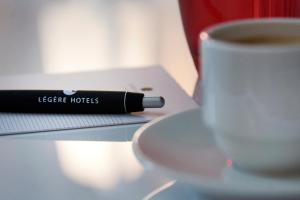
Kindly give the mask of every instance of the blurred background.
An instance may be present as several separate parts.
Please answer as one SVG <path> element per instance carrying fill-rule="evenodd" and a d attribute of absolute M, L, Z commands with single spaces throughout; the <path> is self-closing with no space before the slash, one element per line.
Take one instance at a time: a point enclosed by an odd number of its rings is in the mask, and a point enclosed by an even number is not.
<path fill-rule="evenodd" d="M 0 74 L 41 73 L 64 73 L 115 68 L 131 68 L 158 64 L 164 67 L 185 90 L 191 95 L 196 79 L 196 71 L 189 53 L 181 22 L 177 0 L 57 0 L 0 0 Z"/>

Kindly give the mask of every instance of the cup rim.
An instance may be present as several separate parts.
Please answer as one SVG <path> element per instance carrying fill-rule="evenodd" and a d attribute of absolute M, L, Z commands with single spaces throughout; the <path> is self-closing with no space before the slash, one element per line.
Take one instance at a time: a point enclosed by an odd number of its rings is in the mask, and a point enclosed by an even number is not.
<path fill-rule="evenodd" d="M 283 24 L 287 25 L 291 24 L 300 25 L 300 19 L 292 18 L 261 18 L 259 19 L 246 19 L 236 20 L 228 22 L 225 22 L 211 26 L 202 31 L 199 35 L 199 41 L 203 43 L 209 43 L 212 45 L 217 45 L 218 47 L 222 47 L 234 50 L 260 51 L 264 51 L 269 52 L 270 50 L 275 51 L 300 51 L 300 44 L 291 44 L 269 45 L 258 45 L 244 44 L 240 44 L 215 38 L 211 36 L 213 33 L 230 28 L 241 26 L 246 26 L 258 24 L 258 25 L 265 24 Z M 299 30 L 300 32 L 300 27 Z"/>

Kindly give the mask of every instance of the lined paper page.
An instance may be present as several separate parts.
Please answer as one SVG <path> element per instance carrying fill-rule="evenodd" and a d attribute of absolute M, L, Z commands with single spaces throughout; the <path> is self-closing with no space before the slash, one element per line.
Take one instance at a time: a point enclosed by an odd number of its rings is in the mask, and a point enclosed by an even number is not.
<path fill-rule="evenodd" d="M 127 124 L 131 124 L 144 123 L 148 121 L 144 117 L 127 114 L 123 115 L 83 115 L 53 114 L 33 114 L 11 113 L 1 113 L 0 118 L 0 134 L 2 135 L 6 134 L 27 133 L 46 131 L 63 130 L 83 128 L 101 127 L 108 126 L 113 126 Z"/>

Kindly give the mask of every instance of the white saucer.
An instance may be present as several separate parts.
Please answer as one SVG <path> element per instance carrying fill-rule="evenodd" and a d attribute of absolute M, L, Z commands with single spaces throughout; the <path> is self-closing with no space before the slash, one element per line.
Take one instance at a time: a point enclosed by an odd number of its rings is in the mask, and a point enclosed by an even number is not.
<path fill-rule="evenodd" d="M 157 120 L 145 125 L 136 132 L 133 139 L 133 147 L 136 157 L 145 165 L 153 165 L 159 170 L 173 178 L 197 188 L 203 194 L 216 197 L 225 197 L 241 199 L 245 198 L 250 199 L 300 199 L 300 176 L 279 177 L 260 176 L 240 171 L 234 168 L 231 161 L 226 159 L 223 153 L 217 148 L 212 134 L 202 122 L 201 113 L 201 108 L 188 111 Z"/>
<path fill-rule="evenodd" d="M 194 189 L 183 183 L 179 183 L 175 181 L 168 183 L 159 188 L 152 192 L 150 194 L 143 198 L 143 200 L 208 200 L 206 197 L 202 196 L 198 193 Z"/>

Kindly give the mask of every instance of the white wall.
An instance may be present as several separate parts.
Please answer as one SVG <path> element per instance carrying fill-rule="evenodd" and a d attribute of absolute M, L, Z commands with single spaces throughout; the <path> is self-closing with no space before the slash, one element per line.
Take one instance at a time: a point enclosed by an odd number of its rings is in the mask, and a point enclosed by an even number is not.
<path fill-rule="evenodd" d="M 166 69 L 182 86 L 190 95 L 193 90 L 196 74 L 187 46 L 181 24 L 177 1 L 173 0 L 28 0 L 24 1 L 0 0 L 0 74 L 8 74 L 38 72 L 45 73 L 70 72 L 121 67 L 137 67 L 156 64 L 163 65 Z"/>

